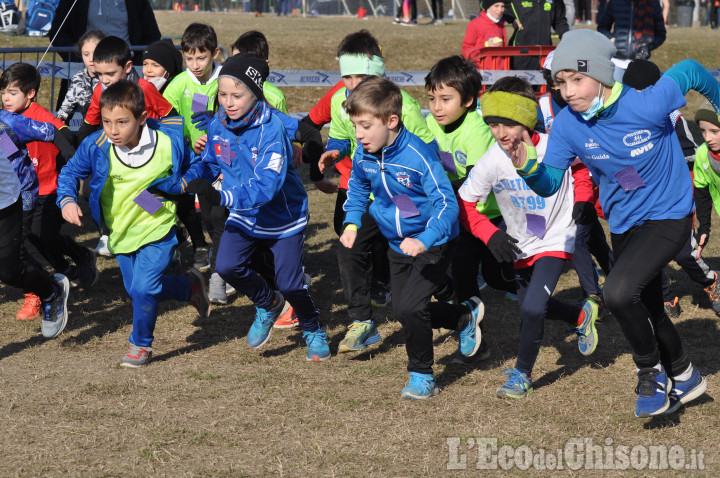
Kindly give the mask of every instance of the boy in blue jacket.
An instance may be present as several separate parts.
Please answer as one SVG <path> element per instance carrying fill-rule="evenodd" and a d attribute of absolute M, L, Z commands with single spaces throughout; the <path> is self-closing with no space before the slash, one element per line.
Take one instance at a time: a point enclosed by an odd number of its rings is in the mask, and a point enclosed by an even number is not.
<path fill-rule="evenodd" d="M 432 328 L 456 329 L 460 336 L 460 352 L 467 357 L 477 353 L 481 340 L 480 324 L 484 310 L 481 300 L 474 297 L 460 305 L 441 302 L 429 303 L 432 296 L 446 296 L 445 290 L 451 282 L 447 273 L 453 254 L 454 239 L 458 236 L 458 206 L 450 183 L 435 150 L 405 128 L 401 122 L 403 97 L 399 88 L 392 82 L 379 76 L 370 76 L 363 80 L 348 97 L 343 106 L 355 127 L 358 145 L 354 157 L 347 198 L 344 207 L 346 213 L 343 232 L 340 238 L 343 247 L 352 248 L 372 194 L 374 198 L 368 210 L 382 233 L 389 241 L 388 253 L 394 314 L 403 326 L 409 363 L 410 381 L 400 394 L 404 398 L 424 400 L 439 393 L 432 371 L 433 357 Z"/>
<path fill-rule="evenodd" d="M 125 287 L 132 300 L 133 310 L 133 329 L 129 337 L 130 348 L 121 361 L 121 366 L 136 368 L 148 364 L 152 354 L 153 333 L 157 317 L 159 301 L 170 299 L 190 302 L 203 318 L 209 316 L 210 308 L 202 275 L 194 268 L 188 277 L 162 275 L 171 261 L 177 242 L 175 227 L 176 206 L 173 201 L 164 199 L 164 195 L 176 195 L 183 192 L 184 181 L 182 174 L 188 169 L 192 155 L 184 142 L 182 134 L 182 118 L 174 117 L 159 120 L 148 119 L 142 89 L 131 81 L 122 80 L 106 88 L 100 99 L 103 130 L 88 137 L 61 172 L 58 179 L 57 202 L 66 221 L 80 226 L 82 213 L 77 203 L 78 181 L 91 175 L 89 204 L 92 216 L 99 229 L 105 224 L 110 231 L 108 247 L 115 255 L 122 274 Z"/>
<path fill-rule="evenodd" d="M 208 126 L 207 143 L 200 162 L 193 166 L 192 171 L 200 171 L 203 177 L 190 181 L 186 190 L 204 197 L 209 203 L 229 208 L 230 212 L 220 242 L 215 271 L 239 292 L 246 295 L 256 305 L 256 316 L 247 336 L 247 345 L 257 349 L 267 343 L 274 324 L 282 313 L 286 298 L 295 311 L 307 345 L 307 360 L 320 362 L 330 357 L 326 332 L 320 326 L 319 315 L 305 282 L 302 258 L 306 225 L 308 221 L 308 200 L 303 184 L 292 162 L 292 145 L 281 120 L 274 115 L 263 96 L 263 84 L 269 73 L 268 63 L 250 54 L 237 54 L 226 61 L 218 79 L 218 98 L 221 108 Z M 251 255 L 260 246 L 266 247 L 273 253 L 275 272 L 275 290 L 251 268 Z M 211 183 L 221 172 L 223 176 L 223 191 L 216 191 Z"/>

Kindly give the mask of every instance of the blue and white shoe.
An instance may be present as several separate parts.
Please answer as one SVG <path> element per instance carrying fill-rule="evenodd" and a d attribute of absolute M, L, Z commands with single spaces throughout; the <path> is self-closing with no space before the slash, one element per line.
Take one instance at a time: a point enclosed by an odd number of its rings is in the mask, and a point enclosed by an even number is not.
<path fill-rule="evenodd" d="M 524 398 L 533 393 L 532 383 L 532 379 L 523 372 L 515 368 L 506 368 L 502 371 L 504 375 L 508 375 L 507 381 L 500 387 L 496 390 L 496 395 L 501 398 L 507 397 L 510 398 L 519 399 Z"/>
<path fill-rule="evenodd" d="M 283 297 L 279 292 L 275 292 L 275 299 L 273 307 L 267 310 L 262 308 L 256 307 L 256 311 L 255 320 L 248 333 L 246 341 L 251 348 L 258 348 L 264 345 L 269 340 L 274 323 L 281 316 L 285 301 Z"/>
<path fill-rule="evenodd" d="M 410 378 L 407 386 L 402 389 L 401 397 L 414 400 L 426 400 L 439 394 L 440 391 L 432 374 L 425 374 L 414 372 L 410 372 Z"/>
<path fill-rule="evenodd" d="M 67 303 L 70 287 L 69 279 L 61 274 L 54 274 L 53 277 L 57 288 L 55 297 L 51 300 L 46 302 L 42 301 L 42 306 L 44 313 L 44 317 L 41 323 L 41 332 L 44 338 L 53 338 L 59 335 L 65 328 L 68 320 Z"/>
<path fill-rule="evenodd" d="M 671 386 L 671 382 L 662 365 L 660 370 L 653 367 L 645 368 L 640 369 L 637 373 L 638 377 L 638 385 L 636 389 L 638 396 L 635 413 L 636 417 L 644 418 L 661 414 L 669 408 L 669 393 Z"/>
<path fill-rule="evenodd" d="M 599 311 L 598 305 L 592 298 L 588 297 L 584 302 L 582 306 L 582 311 L 584 314 L 584 321 L 580 326 L 576 327 L 575 332 L 578 337 L 578 347 L 581 354 L 585 356 L 591 355 L 595 350 L 597 345 L 598 339 L 597 329 L 595 324 L 598 317 Z"/>
<path fill-rule="evenodd" d="M 459 340 L 459 349 L 462 354 L 467 357 L 473 356 L 479 349 L 482 338 L 482 333 L 480 327 L 481 322 L 484 316 L 484 305 L 478 297 L 473 297 L 463 303 L 469 310 L 461 318 L 458 325 L 463 328 L 458 330 Z"/>
<path fill-rule="evenodd" d="M 690 379 L 686 381 L 678 381 L 672 378 L 672 389 L 670 390 L 669 399 L 670 403 L 668 408 L 664 414 L 672 414 L 679 410 L 681 406 L 699 397 L 705 393 L 707 389 L 707 382 L 700 374 L 697 368 L 693 367 L 693 372 Z"/>
<path fill-rule="evenodd" d="M 322 328 L 318 328 L 315 332 L 303 332 L 303 337 L 307 345 L 307 354 L 306 358 L 308 361 L 319 362 L 323 361 L 330 357 L 330 351 L 328 343 L 328 337 L 326 333 Z"/>

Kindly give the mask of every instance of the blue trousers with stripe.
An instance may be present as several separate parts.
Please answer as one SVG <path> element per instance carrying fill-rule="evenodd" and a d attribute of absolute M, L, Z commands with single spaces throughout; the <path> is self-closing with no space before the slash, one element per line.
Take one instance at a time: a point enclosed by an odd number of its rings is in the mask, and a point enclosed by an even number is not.
<path fill-rule="evenodd" d="M 116 258 L 123 277 L 124 286 L 132 300 L 133 312 L 133 329 L 128 340 L 134 345 L 147 347 L 152 344 L 154 337 L 154 330 L 157 318 L 159 302 L 170 299 L 181 301 L 188 301 L 190 294 L 190 285 L 188 277 L 163 276 L 163 272 L 172 259 L 173 249 L 178 244 L 174 227 L 166 236 L 158 241 L 145 245 L 133 253 L 127 254 L 117 254 Z"/>
<path fill-rule="evenodd" d="M 263 239 L 252 237 L 239 228 L 231 224 L 226 224 L 221 240 L 216 261 L 216 272 L 228 283 L 241 293 L 247 295 L 256 307 L 267 309 L 272 305 L 274 298 L 274 291 L 267 282 L 251 268 L 251 257 L 258 245 L 263 244 L 273 253 L 275 272 L 275 287 L 293 307 L 303 331 L 316 331 L 319 327 L 319 312 L 314 303 L 304 279 L 303 254 L 305 232 L 281 239 Z"/>

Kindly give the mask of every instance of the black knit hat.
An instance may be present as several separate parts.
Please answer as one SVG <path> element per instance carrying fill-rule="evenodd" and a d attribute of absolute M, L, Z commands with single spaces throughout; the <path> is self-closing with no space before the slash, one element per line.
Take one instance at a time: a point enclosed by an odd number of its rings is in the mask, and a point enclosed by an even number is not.
<path fill-rule="evenodd" d="M 661 78 L 661 73 L 659 67 L 651 61 L 646 60 L 636 59 L 629 63 L 623 76 L 622 82 L 634 89 L 641 90 L 653 85 Z"/>
<path fill-rule="evenodd" d="M 180 52 L 175 46 L 170 39 L 163 39 L 150 44 L 147 49 L 143 52 L 143 59 L 149 59 L 154 61 L 161 65 L 168 73 L 169 77 L 173 77 L 182 71 L 182 64 L 183 60 Z"/>
<path fill-rule="evenodd" d="M 497 3 L 504 3 L 504 0 L 482 0 L 482 8 L 485 12 L 486 11 L 493 5 Z"/>
<path fill-rule="evenodd" d="M 704 121 L 708 122 L 717 127 L 720 128 L 720 116 L 712 110 L 704 108 L 700 109 L 696 112 L 695 118 L 695 122 L 699 124 L 699 121 Z"/>
<path fill-rule="evenodd" d="M 269 68 L 266 61 L 258 58 L 254 55 L 246 53 L 240 53 L 229 58 L 222 66 L 219 77 L 230 77 L 242 83 L 252 92 L 256 99 L 263 99 L 263 84 L 269 74 Z"/>

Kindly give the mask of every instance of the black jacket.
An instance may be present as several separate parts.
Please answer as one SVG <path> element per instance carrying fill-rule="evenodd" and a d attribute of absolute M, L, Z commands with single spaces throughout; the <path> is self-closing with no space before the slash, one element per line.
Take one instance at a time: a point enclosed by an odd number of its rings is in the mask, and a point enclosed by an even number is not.
<path fill-rule="evenodd" d="M 161 34 L 151 6 L 149 0 L 125 0 L 127 11 L 129 40 L 131 45 L 147 45 L 161 39 Z M 89 4 L 89 0 L 77 0 L 76 4 L 60 31 L 53 46 L 75 46 L 80 38 L 87 30 L 87 20 Z M 50 38 L 54 37 L 72 5 L 73 0 L 60 0 L 49 33 Z"/>
<path fill-rule="evenodd" d="M 561 37 L 569 30 L 563 0 L 510 0 L 506 5 L 504 20 L 511 25 L 516 19 L 523 29 L 516 28 L 508 43 L 512 46 L 531 45 L 552 45 L 551 28 Z M 520 69 L 535 70 L 539 69 L 539 57 L 513 57 L 513 69 Z"/>

